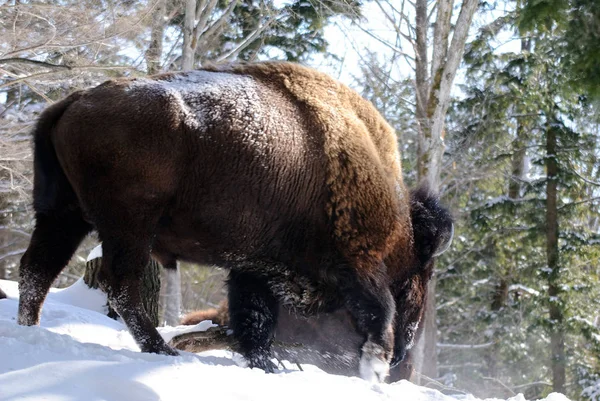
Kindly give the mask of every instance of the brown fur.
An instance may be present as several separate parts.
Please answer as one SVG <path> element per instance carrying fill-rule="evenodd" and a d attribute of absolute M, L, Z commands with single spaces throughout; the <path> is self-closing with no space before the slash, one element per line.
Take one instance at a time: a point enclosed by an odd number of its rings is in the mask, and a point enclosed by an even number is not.
<path fill-rule="evenodd" d="M 229 324 L 228 307 L 227 301 L 223 300 L 218 306 L 217 308 L 212 308 L 201 310 L 194 311 L 187 314 L 181 319 L 181 325 L 195 325 L 203 321 L 209 320 L 218 325 L 222 326 L 226 326 Z"/>
<path fill-rule="evenodd" d="M 357 259 L 361 269 L 370 270 L 385 258 L 390 251 L 409 238 L 411 229 L 406 189 L 403 182 L 395 132 L 371 104 L 345 85 L 318 71 L 295 64 L 282 62 L 250 64 L 208 68 L 210 70 L 232 72 L 253 76 L 284 91 L 296 101 L 305 105 L 316 130 L 323 139 L 323 150 L 327 160 L 327 185 L 329 189 L 329 198 L 327 202 L 327 213 L 334 223 L 337 246 L 352 260 Z M 404 242 L 402 254 L 411 253 L 408 244 Z"/>
<path fill-rule="evenodd" d="M 437 198 L 420 194 L 412 204 L 402 180 L 394 132 L 369 102 L 350 89 L 323 74 L 290 63 L 263 63 L 213 68 L 203 71 L 159 75 L 153 78 L 110 81 L 92 89 L 76 93 L 44 111 L 34 131 L 35 153 L 34 205 L 37 224 L 29 248 L 21 262 L 19 323 L 36 325 L 47 289 L 86 234 L 95 228 L 103 242 L 104 257 L 99 279 L 113 307 L 121 315 L 144 351 L 172 353 L 149 321 L 139 299 L 139 279 L 151 253 L 164 265 L 172 267 L 177 259 L 229 268 L 229 317 L 233 331 L 251 365 L 270 370 L 269 345 L 281 304 L 301 313 L 333 312 L 345 306 L 369 345 L 361 361 L 368 371 L 376 358 L 389 363 L 394 349 L 398 359 L 403 357 L 421 316 L 426 284 L 433 268 L 431 258 L 451 224 L 450 219 L 437 204 Z"/>

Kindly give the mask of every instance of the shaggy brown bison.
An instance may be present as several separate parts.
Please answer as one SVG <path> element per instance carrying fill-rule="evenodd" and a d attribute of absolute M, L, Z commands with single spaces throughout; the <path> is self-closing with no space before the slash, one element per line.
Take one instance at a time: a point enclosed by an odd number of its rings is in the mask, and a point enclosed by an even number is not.
<path fill-rule="evenodd" d="M 20 263 L 19 324 L 38 324 L 41 306 L 54 278 L 63 269 L 84 236 L 95 229 L 103 243 L 103 266 L 98 278 L 114 309 L 121 315 L 142 351 L 176 355 L 152 326 L 140 302 L 139 280 L 151 254 L 167 267 L 178 259 L 221 266 L 230 269 L 228 282 L 230 326 L 249 365 L 271 371 L 270 346 L 279 303 L 302 315 L 348 308 L 364 336 L 359 367 L 364 379 L 384 379 L 390 362 L 401 360 L 412 341 L 423 310 L 425 287 L 431 273 L 426 262 L 449 241 L 452 222 L 435 198 L 424 194 L 417 199 L 437 205 L 421 225 L 412 228 L 410 199 L 402 180 L 395 134 L 371 104 L 347 87 L 319 72 L 290 63 L 262 63 L 230 66 L 144 78 L 112 80 L 93 89 L 77 92 L 48 108 L 41 116 L 34 132 L 34 202 L 36 225 L 30 244 Z"/>

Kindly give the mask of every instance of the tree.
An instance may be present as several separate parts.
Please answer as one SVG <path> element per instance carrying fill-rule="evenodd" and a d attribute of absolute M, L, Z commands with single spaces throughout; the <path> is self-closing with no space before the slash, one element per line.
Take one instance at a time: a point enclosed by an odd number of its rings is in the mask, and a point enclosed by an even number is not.
<path fill-rule="evenodd" d="M 598 67 L 600 63 L 600 29 L 598 29 L 600 18 L 600 4 L 594 0 L 545 0 L 541 1 L 525 0 L 520 14 L 519 27 L 523 33 L 538 31 L 551 33 L 557 38 L 556 45 L 562 49 L 561 56 L 559 60 L 564 76 L 573 87 L 594 97 L 600 96 L 600 71 Z"/>
<path fill-rule="evenodd" d="M 165 19 L 166 17 L 167 0 L 157 0 L 154 7 L 155 7 L 152 15 L 150 42 L 147 50 L 145 54 L 148 75 L 159 73 L 161 70 L 161 65 L 163 49 L 163 40 L 166 23 Z"/>
<path fill-rule="evenodd" d="M 296 1 L 285 3 L 270 1 L 236 1 L 226 2 L 214 0 L 208 1 L 186 0 L 183 12 L 175 17 L 171 23 L 178 24 L 183 20 L 183 42 L 181 66 L 182 70 L 189 70 L 207 61 L 218 62 L 230 61 L 235 59 L 254 60 L 261 56 L 275 57 L 291 61 L 299 61 L 315 53 L 325 53 L 327 49 L 327 42 L 324 37 L 324 29 L 333 17 L 339 16 L 353 18 L 360 17 L 360 2 L 351 0 L 337 1 Z"/>
<path fill-rule="evenodd" d="M 396 29 L 398 38 L 403 38 L 409 42 L 414 51 L 413 57 L 407 55 L 402 49 L 394 44 L 389 44 L 392 49 L 404 56 L 414 70 L 415 114 L 418 125 L 417 173 L 419 182 L 428 185 L 431 190 L 436 191 L 440 190 L 440 178 L 444 148 L 444 127 L 447 110 L 450 103 L 450 94 L 458 67 L 461 61 L 472 20 L 478 5 L 478 0 L 465 0 L 461 2 L 460 11 L 453 25 L 454 0 L 440 0 L 430 6 L 427 0 L 418 0 L 414 2 L 414 23 L 404 8 L 404 1 L 399 9 L 390 1 L 378 0 L 379 8 Z M 424 321 L 425 328 L 416 348 L 416 370 L 429 377 L 437 377 L 437 333 L 435 300 L 436 288 L 436 276 L 429 283 Z M 435 13 L 434 28 L 430 28 Z"/>
<path fill-rule="evenodd" d="M 216 0 L 206 1 L 186 0 L 185 4 L 183 34 L 182 63 L 182 70 L 189 70 L 194 68 L 200 42 L 209 43 L 212 36 L 218 35 L 220 30 L 225 26 L 233 11 L 238 4 L 238 1 L 230 1 L 228 7 L 221 11 L 218 17 L 212 18 L 216 11 L 220 11 Z M 250 41 L 256 38 L 265 27 L 265 25 L 259 27 L 249 36 L 246 39 Z M 203 48 L 201 53 L 205 53 L 209 49 Z"/>
<path fill-rule="evenodd" d="M 439 278 L 442 305 L 452 305 L 452 311 L 439 307 L 444 342 L 481 343 L 481 347 L 462 351 L 465 359 L 457 364 L 457 357 L 442 349 L 440 356 L 444 371 L 458 374 L 461 385 L 481 388 L 481 379 L 490 387 L 501 381 L 502 387 L 527 392 L 527 397 L 537 397 L 552 388 L 577 397 L 583 386 L 598 375 L 598 356 L 592 321 L 595 307 L 588 304 L 597 297 L 598 270 L 588 268 L 598 253 L 594 246 L 597 233 L 589 222 L 598 209 L 597 172 L 593 166 L 598 155 L 597 111 L 564 77 L 565 70 L 554 61 L 561 58 L 560 34 L 537 32 L 522 39 L 520 52 L 496 53 L 493 38 L 502 27 L 510 29 L 517 20 L 518 10 L 493 23 L 494 30 L 483 30 L 467 49 L 468 79 L 463 87 L 466 97 L 455 105 L 450 116 L 451 152 L 457 172 L 450 176 L 449 191 L 462 214 L 463 228 L 453 253 L 451 267 Z M 465 192 L 465 178 L 476 181 L 476 190 Z M 467 353 L 483 356 L 479 358 L 468 357 Z"/>
<path fill-rule="evenodd" d="M 179 325 L 181 316 L 182 298 L 181 273 L 181 269 L 177 262 L 175 265 L 165 270 L 166 280 L 165 286 L 164 315 L 163 321 L 169 326 L 175 326 Z"/>

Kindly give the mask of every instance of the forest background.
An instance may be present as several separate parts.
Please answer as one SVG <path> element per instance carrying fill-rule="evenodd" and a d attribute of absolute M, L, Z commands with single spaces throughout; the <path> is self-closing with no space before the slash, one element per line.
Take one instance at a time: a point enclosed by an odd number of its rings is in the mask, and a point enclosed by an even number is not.
<path fill-rule="evenodd" d="M 530 399 L 558 390 L 575 400 L 600 400 L 600 124 L 598 97 L 600 93 L 600 3 L 594 0 L 370 0 L 229 1 L 213 0 L 12 0 L 0 2 L 0 279 L 17 279 L 19 258 L 25 250 L 34 224 L 31 203 L 32 174 L 31 129 L 42 109 L 76 89 L 91 87 L 111 78 L 197 68 L 203 64 L 274 59 L 301 62 L 334 75 L 372 101 L 397 132 L 406 183 L 413 187 L 426 180 L 439 193 L 457 221 L 453 248 L 438 261 L 430 292 L 424 336 L 418 347 L 417 380 L 449 392 L 467 391 L 480 396 L 506 397 L 522 391 Z M 224 273 L 219 267 L 180 265 L 181 297 L 163 289 L 163 305 L 174 304 L 185 311 L 214 306 L 224 297 Z M 93 236 L 87 239 L 54 286 L 66 287 L 83 275 L 87 253 L 98 243 Z"/>

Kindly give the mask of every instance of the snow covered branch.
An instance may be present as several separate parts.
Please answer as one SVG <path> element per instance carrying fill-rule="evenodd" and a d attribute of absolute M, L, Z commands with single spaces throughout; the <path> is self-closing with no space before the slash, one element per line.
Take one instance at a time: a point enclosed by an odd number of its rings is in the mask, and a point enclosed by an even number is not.
<path fill-rule="evenodd" d="M 488 348 L 497 343 L 495 342 L 488 342 L 490 343 L 478 344 L 455 344 L 441 343 L 437 343 L 437 347 L 439 348 L 452 349 L 481 349 Z"/>

